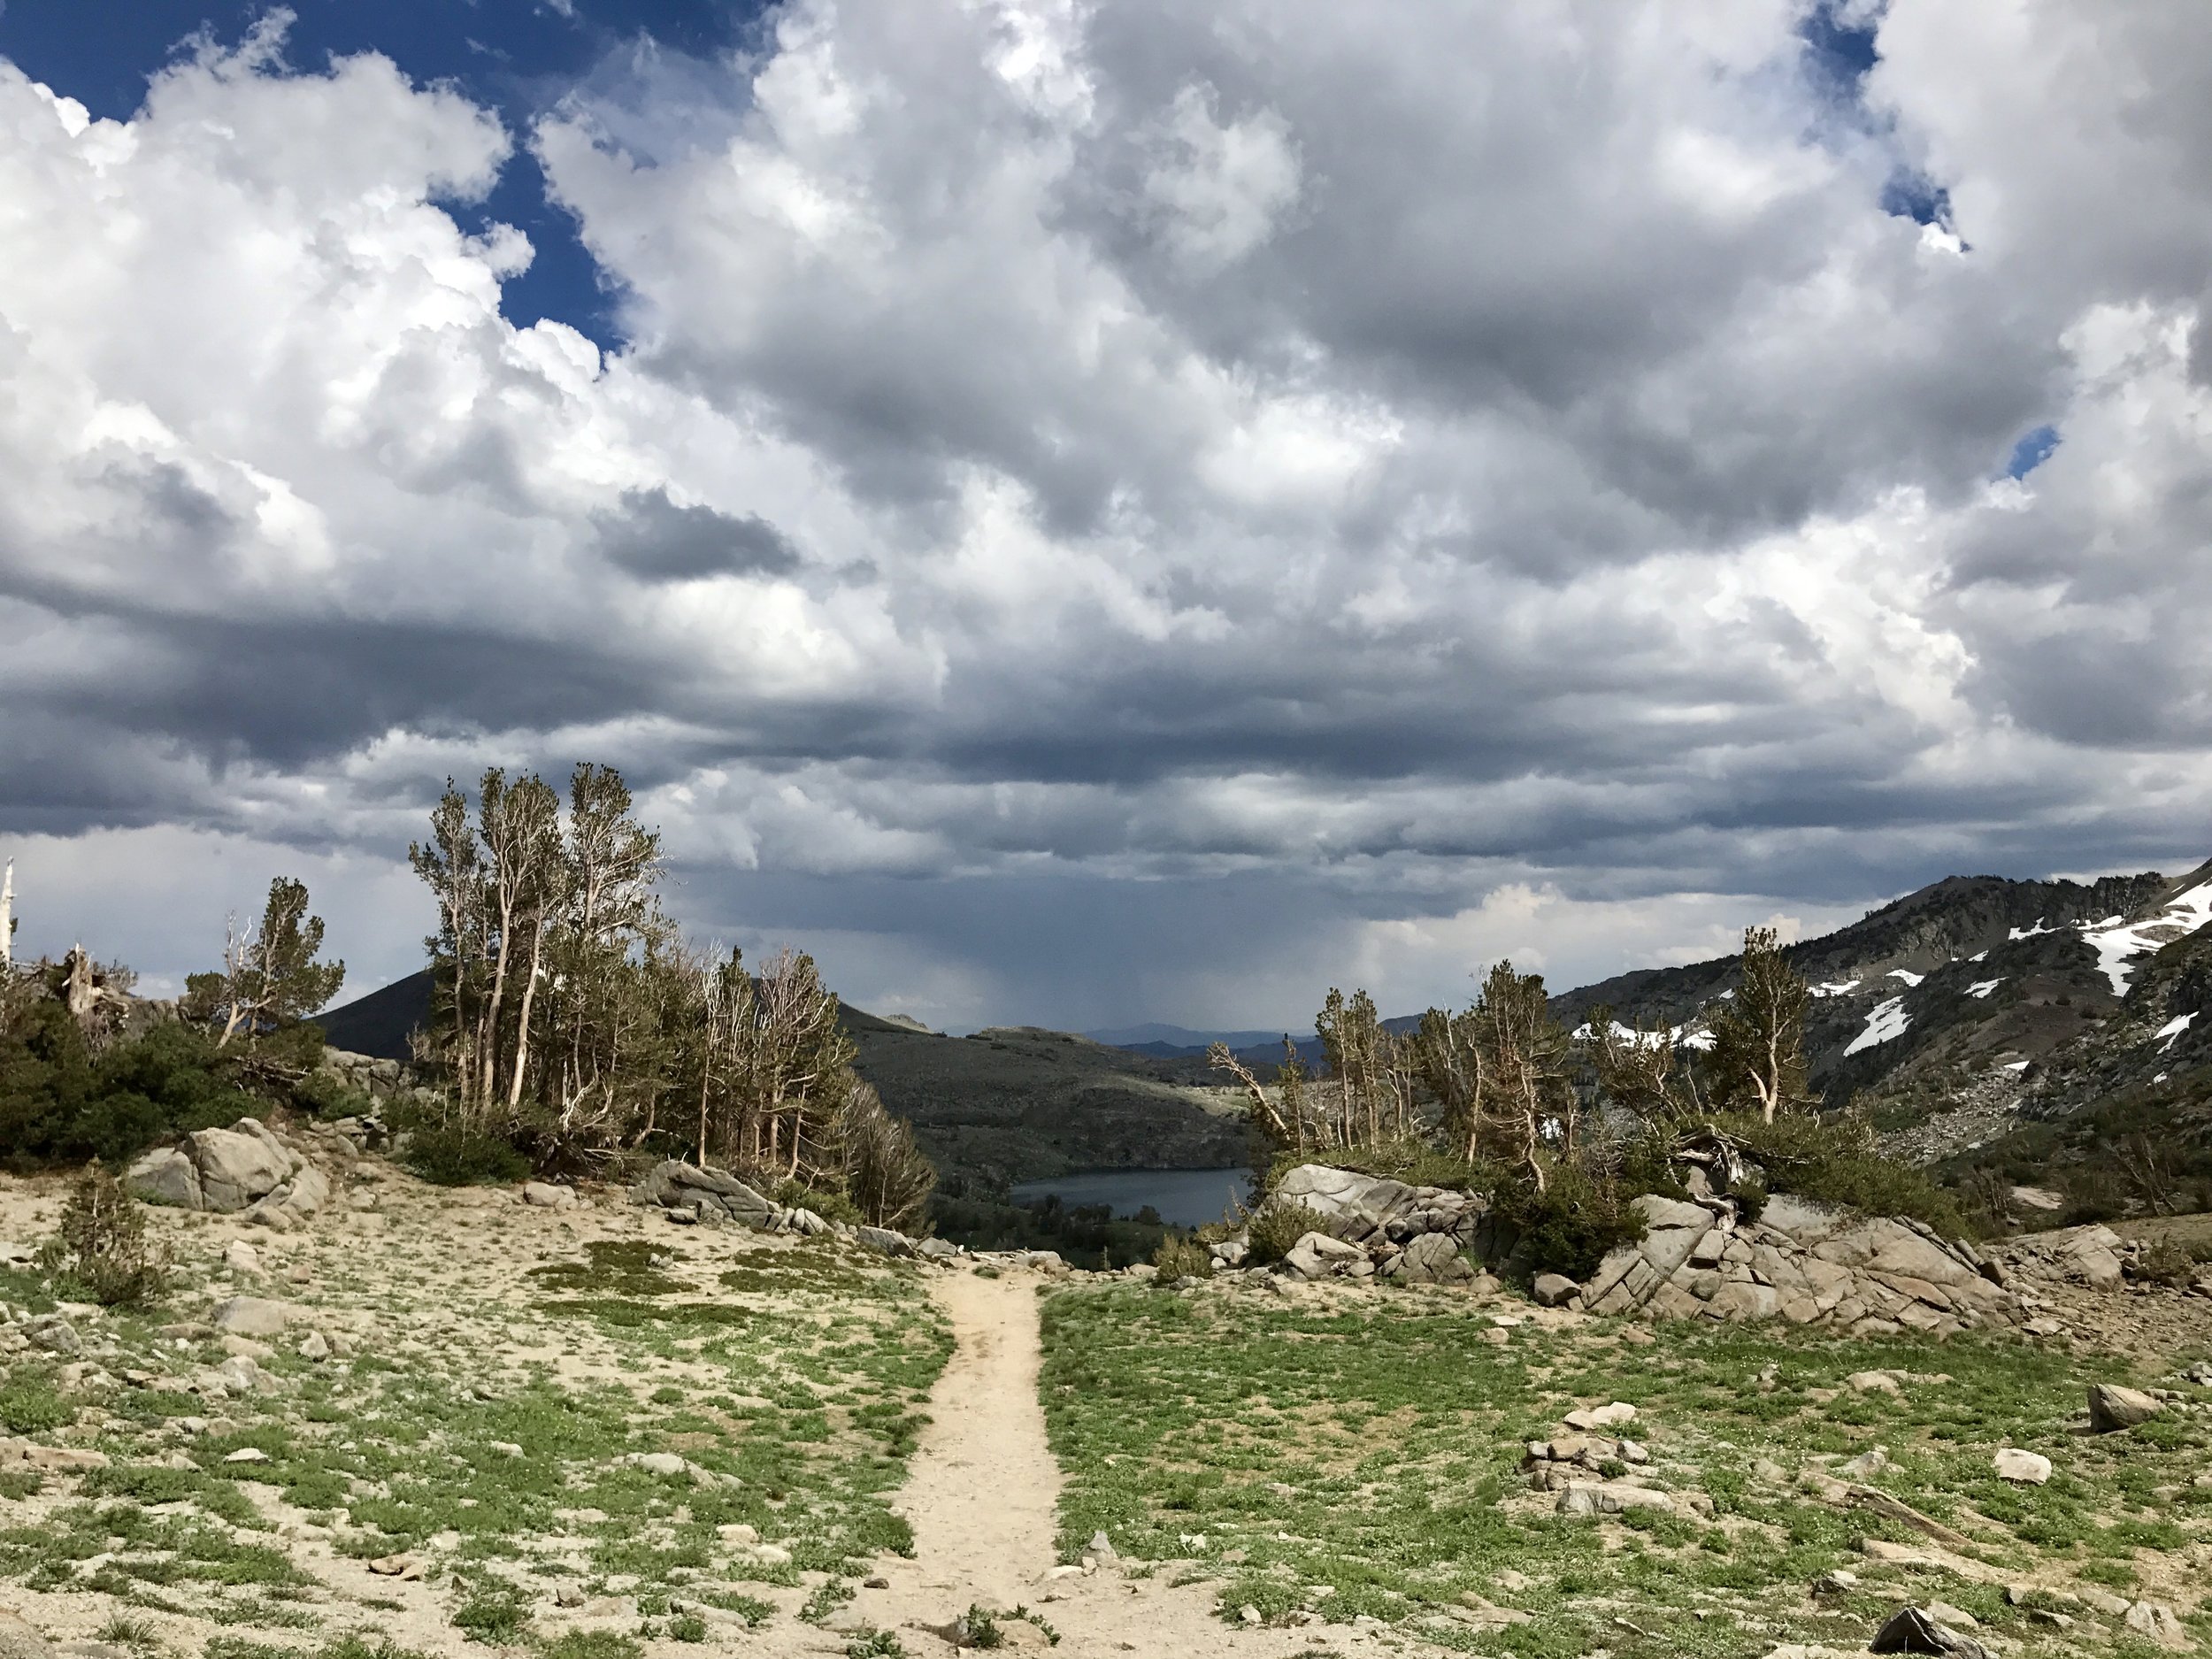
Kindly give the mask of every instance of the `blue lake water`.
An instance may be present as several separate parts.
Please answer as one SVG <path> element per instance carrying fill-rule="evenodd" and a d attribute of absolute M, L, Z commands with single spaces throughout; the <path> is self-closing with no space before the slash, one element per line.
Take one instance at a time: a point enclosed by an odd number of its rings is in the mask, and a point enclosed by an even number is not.
<path fill-rule="evenodd" d="M 1025 1205 L 1055 1194 L 1068 1208 L 1107 1204 L 1118 1216 L 1133 1216 L 1149 1204 L 1165 1222 L 1193 1227 L 1222 1219 L 1233 1202 L 1249 1199 L 1255 1175 L 1250 1169 L 1211 1170 L 1137 1171 L 1083 1173 L 1020 1184 L 1010 1189 L 1013 1202 Z"/>

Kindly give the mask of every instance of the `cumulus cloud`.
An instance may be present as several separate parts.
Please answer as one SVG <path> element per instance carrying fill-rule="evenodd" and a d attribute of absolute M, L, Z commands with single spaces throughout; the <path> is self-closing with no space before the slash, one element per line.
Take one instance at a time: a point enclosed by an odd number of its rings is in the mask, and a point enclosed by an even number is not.
<path fill-rule="evenodd" d="M 1772 913 L 1819 927 L 1938 874 L 2194 861 L 2211 793 L 2207 606 L 2212 24 L 2185 7 L 1911 0 L 1824 9 L 1831 23 L 1876 29 L 1873 70 L 1840 79 L 1809 51 L 1802 0 L 1678 7 L 1408 5 L 1390 20 L 1328 4 L 787 1 L 741 52 L 709 59 L 634 42 L 525 130 L 374 54 L 309 69 L 286 62 L 281 16 L 172 62 L 129 122 L 104 121 L 0 62 L 0 212 L 39 258 L 0 265 L 0 833 L 49 867 L 42 891 L 98 918 L 103 869 L 233 845 L 291 850 L 365 918 L 444 777 L 589 757 L 622 765 L 667 833 L 685 914 L 733 939 L 813 941 L 851 995 L 942 1022 L 1301 1024 L 1325 983 L 1363 977 L 1393 1008 L 1457 994 L 1487 954 L 1538 961 L 1558 985 L 1709 949 Z M 609 355 L 557 321 L 515 327 L 500 292 L 534 257 L 521 232 L 457 224 L 527 148 L 600 266 L 628 345 Z M 1902 176 L 1948 203 L 1940 226 L 1892 211 Z M 412 925 L 355 956 L 373 975 L 409 966 Z M 2022 435 L 2048 426 L 2060 441 L 2022 480 L 2002 476 Z M 187 946 L 145 933 L 150 967 L 189 966 Z"/>

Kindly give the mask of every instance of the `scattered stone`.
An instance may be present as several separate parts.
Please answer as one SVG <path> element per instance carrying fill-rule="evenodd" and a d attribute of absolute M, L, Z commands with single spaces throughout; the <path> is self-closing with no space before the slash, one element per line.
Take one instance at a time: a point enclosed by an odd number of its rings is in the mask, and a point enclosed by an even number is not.
<path fill-rule="evenodd" d="M 905 1235 L 894 1230 L 864 1225 L 855 1229 L 855 1236 L 859 1241 L 892 1257 L 906 1257 L 915 1255 L 914 1242 Z"/>
<path fill-rule="evenodd" d="M 585 1604 L 587 1598 L 582 1586 L 572 1580 L 561 1580 L 554 1586 L 553 1599 L 556 1606 L 567 1609 L 580 1608 Z"/>
<path fill-rule="evenodd" d="M 223 1266 L 235 1276 L 257 1276 L 263 1271 L 258 1254 L 251 1244 L 243 1240 L 234 1240 L 226 1248 L 223 1257 Z"/>
<path fill-rule="evenodd" d="M 227 1464 L 248 1464 L 263 1463 L 271 1461 L 269 1455 L 260 1448 L 249 1447 L 236 1449 L 226 1455 L 222 1461 Z"/>
<path fill-rule="evenodd" d="M 1533 1581 L 1518 1571 L 1508 1568 L 1501 1570 L 1494 1574 L 1492 1580 L 1493 1588 L 1509 1594 L 1524 1593 L 1532 1587 Z"/>
<path fill-rule="evenodd" d="M 2048 1482 L 2053 1471 L 2053 1465 L 2047 1457 L 2019 1448 L 2006 1448 L 1999 1449 L 1993 1460 L 1993 1470 L 2001 1479 L 2018 1484 L 2039 1486 Z"/>
<path fill-rule="evenodd" d="M 1120 1559 L 1106 1532 L 1101 1529 L 1095 1531 L 1087 1548 L 1086 1553 L 1102 1565 L 1117 1566 Z"/>
<path fill-rule="evenodd" d="M 1248 1603 L 1240 1607 L 1239 1613 L 1240 1621 L 1248 1626 L 1257 1626 L 1262 1621 L 1262 1616 L 1256 1606 Z"/>
<path fill-rule="evenodd" d="M 1878 1446 L 1844 1463 L 1840 1467 L 1840 1471 L 1856 1480 L 1866 1480 L 1887 1469 L 1892 1463 L 1885 1447 Z"/>
<path fill-rule="evenodd" d="M 2162 1603 L 2139 1600 L 2129 1607 L 2122 1617 L 2125 1627 L 2146 1638 L 2159 1647 L 2173 1650 L 2186 1650 L 2195 1644 L 2172 1608 Z"/>
<path fill-rule="evenodd" d="M 1902 1391 L 1897 1377 L 1889 1371 L 1870 1371 L 1854 1373 L 1845 1379 L 1846 1386 L 1858 1393 L 1882 1393 L 1895 1396 L 1901 1395 Z"/>
<path fill-rule="evenodd" d="M 1973 1615 L 1947 1602 L 1935 1601 L 1928 1604 L 1925 1612 L 1939 1623 L 1969 1630 L 1978 1628 L 1980 1621 Z"/>
<path fill-rule="evenodd" d="M 211 1318 L 218 1330 L 250 1337 L 273 1336 L 281 1333 L 296 1310 L 285 1302 L 253 1296 L 235 1296 L 217 1306 Z"/>
<path fill-rule="evenodd" d="M 922 1256 L 933 1259 L 949 1259 L 964 1254 L 962 1247 L 947 1240 L 932 1237 L 918 1240 L 915 1246 L 917 1253 Z M 795 1211 L 794 1215 L 810 1212 Z"/>
<path fill-rule="evenodd" d="M 63 1358 L 72 1358 L 81 1353 L 83 1348 L 82 1338 L 72 1323 L 59 1313 L 39 1317 L 24 1326 L 24 1333 L 34 1347 Z"/>
<path fill-rule="evenodd" d="M 2135 1427 L 2161 1414 L 2162 1403 L 2146 1393 L 2116 1385 L 2094 1384 L 2088 1388 L 2089 1426 L 2096 1432 L 2117 1432 Z"/>
<path fill-rule="evenodd" d="M 1671 1514 L 1676 1506 L 1670 1494 L 1623 1482 L 1570 1481 L 1561 1492 L 1555 1509 L 1559 1514 L 1575 1516 L 1608 1515 L 1640 1509 Z"/>
<path fill-rule="evenodd" d="M 262 1371 L 252 1356 L 246 1355 L 234 1355 L 214 1369 L 211 1375 L 218 1391 L 233 1395 L 242 1395 L 275 1387 L 275 1380 Z"/>
<path fill-rule="evenodd" d="M 2078 1592 L 2081 1601 L 2093 1609 L 2108 1617 L 2124 1617 L 2133 1605 L 2126 1599 L 2100 1586 L 2084 1586 Z"/>
<path fill-rule="evenodd" d="M 396 1578 L 404 1581 L 419 1581 L 424 1576 L 422 1565 L 418 1559 L 410 1555 L 399 1554 L 370 1560 L 367 1564 L 369 1571 L 379 1576 Z"/>
<path fill-rule="evenodd" d="M 546 1182 L 534 1180 L 525 1184 L 520 1194 L 523 1202 L 534 1207 L 562 1210 L 576 1209 L 581 1202 L 573 1188 Z"/>
<path fill-rule="evenodd" d="M 1756 1460 L 1753 1466 L 1753 1473 L 1755 1479 L 1770 1484 L 1786 1484 L 1789 1479 L 1787 1471 L 1779 1465 L 1770 1459 L 1763 1457 Z"/>
<path fill-rule="evenodd" d="M 676 1454 L 666 1452 L 631 1453 L 621 1459 L 622 1463 L 657 1476 L 672 1477 L 686 1473 L 690 1467 L 687 1460 Z"/>
<path fill-rule="evenodd" d="M 1835 1569 L 1824 1573 L 1815 1579 L 1811 1586 L 1812 1593 L 1816 1596 L 1830 1596 L 1844 1594 L 1855 1590 L 1861 1583 L 1858 1575 L 1844 1569 Z"/>
<path fill-rule="evenodd" d="M 310 1330 L 300 1342 L 296 1350 L 300 1356 L 312 1363 L 319 1363 L 330 1357 L 332 1351 L 330 1341 L 319 1331 Z"/>
<path fill-rule="evenodd" d="M 1571 1279 L 1559 1273 L 1547 1273 L 1537 1276 L 1532 1286 L 1532 1294 L 1539 1305 L 1548 1308 L 1561 1306 L 1579 1294 L 1580 1286 Z"/>
<path fill-rule="evenodd" d="M 1563 1420 L 1571 1427 L 1585 1431 L 1592 1431 L 1632 1421 L 1638 1417 L 1637 1408 L 1627 1402 L 1615 1402 L 1601 1407 L 1577 1409 L 1567 1413 Z"/>
<path fill-rule="evenodd" d="M 1927 1609 L 1909 1606 L 1901 1609 L 1887 1620 L 1869 1646 L 1871 1652 L 1951 1655 L 1953 1659 L 1992 1659 L 1987 1647 L 1939 1621 Z"/>

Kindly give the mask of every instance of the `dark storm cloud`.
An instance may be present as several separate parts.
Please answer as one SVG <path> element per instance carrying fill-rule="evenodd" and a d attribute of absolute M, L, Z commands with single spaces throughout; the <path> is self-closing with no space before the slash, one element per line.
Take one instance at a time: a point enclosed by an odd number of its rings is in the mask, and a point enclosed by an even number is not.
<path fill-rule="evenodd" d="M 597 515 L 601 546 L 606 556 L 633 573 L 650 580 L 677 581 L 718 575 L 789 575 L 803 563 L 797 550 L 774 526 L 754 515 L 730 516 L 705 507 L 674 503 L 664 487 L 626 493 L 618 510 Z"/>

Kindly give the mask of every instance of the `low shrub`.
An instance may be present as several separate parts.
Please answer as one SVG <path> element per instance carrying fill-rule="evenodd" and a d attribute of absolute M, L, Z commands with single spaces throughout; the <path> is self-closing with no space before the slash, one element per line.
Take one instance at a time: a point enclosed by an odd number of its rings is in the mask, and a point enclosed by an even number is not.
<path fill-rule="evenodd" d="M 334 1072 L 318 1070 L 310 1072 L 290 1088 L 293 1105 L 321 1120 L 333 1121 L 348 1118 L 373 1116 L 377 1110 L 375 1099 Z"/>
<path fill-rule="evenodd" d="M 1271 1199 L 1264 1202 L 1248 1217 L 1246 1225 L 1250 1261 L 1256 1265 L 1266 1265 L 1280 1261 L 1307 1232 L 1330 1233 L 1327 1219 L 1317 1211 L 1295 1202 Z"/>
<path fill-rule="evenodd" d="M 2193 1283 L 2199 1270 L 2197 1262 L 2192 1252 L 2170 1238 L 2162 1238 L 2150 1244 L 2136 1259 L 2133 1268 L 2134 1278 L 2178 1288 L 2185 1288 Z"/>
<path fill-rule="evenodd" d="M 58 1233 L 47 1252 L 52 1265 L 83 1285 L 96 1302 L 111 1306 L 139 1303 L 157 1295 L 165 1281 L 168 1262 L 165 1251 L 148 1240 L 142 1206 L 96 1159 L 88 1165 L 73 1187 L 61 1215 Z"/>
<path fill-rule="evenodd" d="M 410 1132 L 403 1153 L 403 1159 L 417 1174 L 433 1184 L 449 1187 L 511 1184 L 526 1179 L 532 1173 L 529 1160 L 505 1139 L 457 1124 L 444 1126 L 426 1125 Z"/>
<path fill-rule="evenodd" d="M 1966 1238 L 1976 1233 L 1955 1197 L 1919 1168 L 1878 1153 L 1866 1127 L 1854 1118 L 1794 1112 L 1779 1116 L 1770 1125 L 1749 1114 L 1715 1118 L 1714 1126 L 1733 1137 L 1763 1173 L 1765 1188 L 1846 1206 L 1867 1215 L 1920 1220 L 1947 1239 Z"/>
<path fill-rule="evenodd" d="M 1568 1166 L 1554 1169 L 1541 1191 L 1528 1179 L 1499 1185 L 1493 1192 L 1494 1215 L 1517 1230 L 1512 1260 L 1531 1275 L 1556 1271 L 1578 1280 L 1587 1279 L 1611 1249 L 1640 1240 L 1646 1232 L 1646 1221 L 1629 1202 L 1635 1195 L 1611 1176 Z"/>
<path fill-rule="evenodd" d="M 1210 1278 L 1213 1271 L 1213 1257 L 1206 1247 L 1187 1234 L 1176 1233 L 1165 1238 L 1152 1259 L 1160 1280 Z"/>

